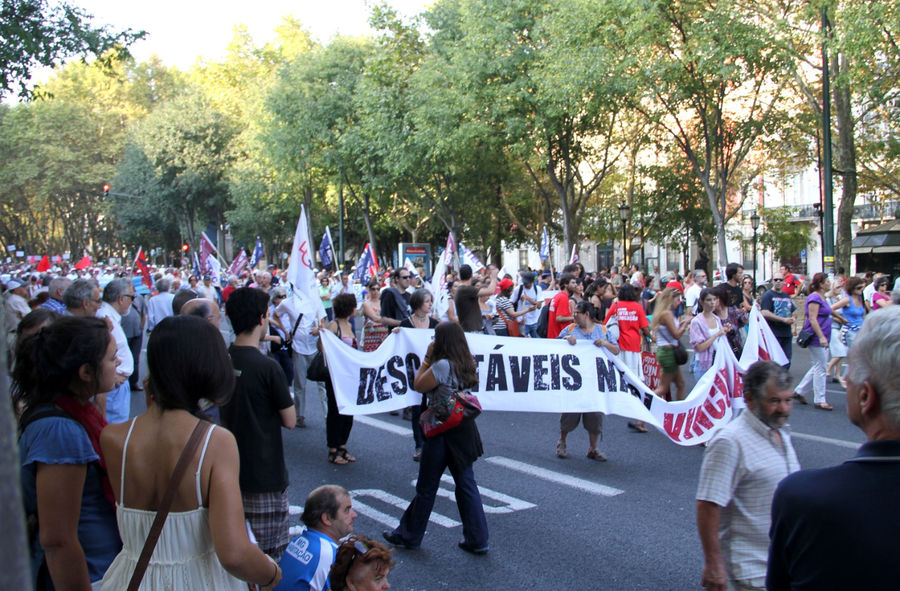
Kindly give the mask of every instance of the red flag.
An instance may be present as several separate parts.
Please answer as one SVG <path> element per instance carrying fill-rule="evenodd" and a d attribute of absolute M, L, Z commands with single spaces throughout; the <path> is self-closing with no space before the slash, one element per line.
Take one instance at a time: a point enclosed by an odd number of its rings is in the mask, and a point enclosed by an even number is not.
<path fill-rule="evenodd" d="M 82 270 L 88 268 L 92 262 L 90 256 L 85 255 L 75 266 L 75 269 Z"/>
<path fill-rule="evenodd" d="M 145 258 L 143 254 L 142 247 L 139 247 L 139 249 L 135 259 L 133 267 L 137 269 L 137 274 L 142 276 L 142 282 L 151 290 L 153 289 L 153 285 L 151 275 Z"/>
<path fill-rule="evenodd" d="M 50 263 L 48 255 L 43 255 L 35 270 L 38 272 L 44 272 L 50 269 Z"/>
<path fill-rule="evenodd" d="M 249 262 L 246 253 L 242 247 L 238 254 L 233 261 L 229 268 L 228 274 L 237 276 L 243 269 L 247 267 Z"/>

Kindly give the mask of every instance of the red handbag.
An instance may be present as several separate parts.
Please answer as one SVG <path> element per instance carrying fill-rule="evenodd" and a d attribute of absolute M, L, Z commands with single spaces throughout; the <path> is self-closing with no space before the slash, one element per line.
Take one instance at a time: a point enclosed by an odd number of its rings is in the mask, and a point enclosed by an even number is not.
<path fill-rule="evenodd" d="M 475 395 L 467 392 L 459 392 L 442 401 L 437 406 L 431 405 L 420 417 L 420 422 L 425 436 L 430 438 L 440 435 L 460 426 L 464 418 L 469 418 L 473 419 L 481 413 L 482 409 L 480 403 Z"/>

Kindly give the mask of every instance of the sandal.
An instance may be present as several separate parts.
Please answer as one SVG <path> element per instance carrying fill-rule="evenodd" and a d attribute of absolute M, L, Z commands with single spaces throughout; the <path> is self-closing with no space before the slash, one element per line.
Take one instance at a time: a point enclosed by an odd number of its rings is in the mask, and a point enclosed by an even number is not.
<path fill-rule="evenodd" d="M 345 447 L 341 446 L 342 447 L 337 448 L 337 453 L 347 462 L 355 462 L 356 458 L 350 455 Z"/>
<path fill-rule="evenodd" d="M 639 423 L 633 422 L 628 422 L 627 426 L 636 432 L 641 433 L 647 433 L 648 429 L 642 423 L 638 422 Z"/>
<path fill-rule="evenodd" d="M 833 408 L 830 404 L 826 403 L 815 403 L 814 406 L 818 409 L 827 411 L 831 411 L 834 409 Z"/>
<path fill-rule="evenodd" d="M 595 449 L 590 449 L 587 454 L 587 458 L 598 461 L 603 462 L 607 461 L 606 456 Z"/>
<path fill-rule="evenodd" d="M 339 452 L 338 450 L 330 450 L 328 454 L 328 462 L 338 465 L 346 465 L 348 462 Z"/>
<path fill-rule="evenodd" d="M 561 440 L 557 442 L 556 450 L 556 454 L 558 458 L 567 458 L 567 452 L 566 443 Z"/>

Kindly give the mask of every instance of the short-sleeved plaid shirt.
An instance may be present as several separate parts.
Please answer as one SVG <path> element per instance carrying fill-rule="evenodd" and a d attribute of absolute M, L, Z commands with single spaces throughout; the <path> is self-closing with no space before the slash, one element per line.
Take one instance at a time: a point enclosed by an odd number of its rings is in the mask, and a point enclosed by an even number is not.
<path fill-rule="evenodd" d="M 778 429 L 784 446 L 776 445 L 774 430 L 766 425 L 747 409 L 736 419 L 719 431 L 710 442 L 704 454 L 696 499 L 711 502 L 722 507 L 719 526 L 719 536 L 723 557 L 731 579 L 742 581 L 765 577 L 769 542 L 768 536 L 771 520 L 771 504 L 777 484 L 789 474 L 799 470 L 800 466 L 787 429 Z"/>

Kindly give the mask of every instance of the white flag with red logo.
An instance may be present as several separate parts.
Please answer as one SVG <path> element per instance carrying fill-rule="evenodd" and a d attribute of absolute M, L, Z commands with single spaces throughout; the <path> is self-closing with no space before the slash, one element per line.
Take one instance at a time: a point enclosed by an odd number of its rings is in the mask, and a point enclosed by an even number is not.
<path fill-rule="evenodd" d="M 308 232 L 308 227 L 305 209 L 301 204 L 301 212 L 294 238 L 287 271 L 287 281 L 293 284 L 294 293 L 299 293 L 312 301 L 320 299 L 318 293 L 315 289 L 316 281 L 316 275 L 313 266 L 313 257 Z"/>

